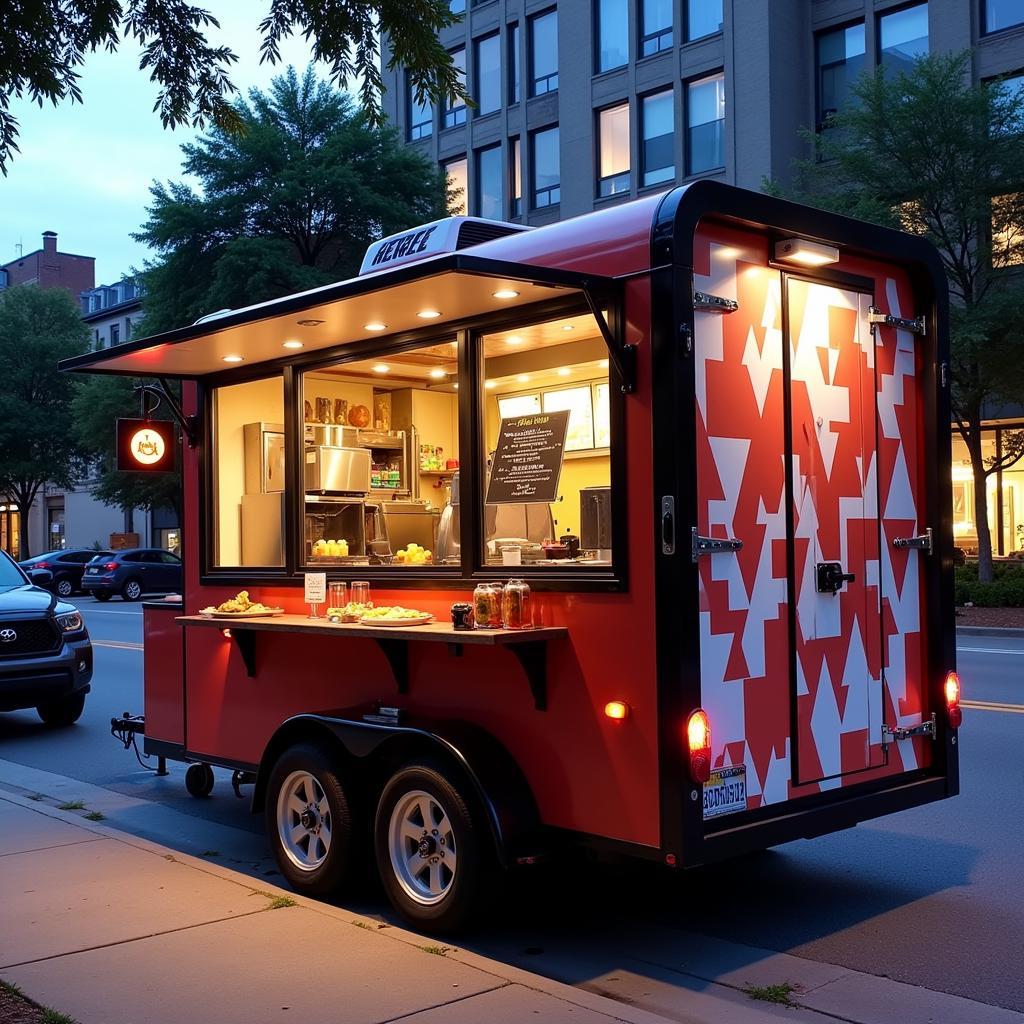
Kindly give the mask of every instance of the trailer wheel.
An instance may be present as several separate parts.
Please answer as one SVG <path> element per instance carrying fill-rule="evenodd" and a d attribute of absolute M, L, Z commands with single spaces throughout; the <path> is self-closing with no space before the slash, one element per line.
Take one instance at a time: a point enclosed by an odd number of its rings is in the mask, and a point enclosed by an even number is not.
<path fill-rule="evenodd" d="M 213 789 L 215 780 L 212 768 L 207 763 L 192 763 L 187 770 L 185 777 L 185 784 L 187 792 L 194 798 L 208 798 Z"/>
<path fill-rule="evenodd" d="M 400 914 L 420 928 L 437 932 L 449 932 L 463 927 L 484 908 L 493 862 L 482 817 L 470 808 L 474 805 L 438 770 L 426 764 L 410 764 L 398 770 L 385 786 L 378 805 L 375 826 L 375 843 L 378 871 L 390 901 Z"/>
<path fill-rule="evenodd" d="M 279 868 L 292 887 L 303 894 L 318 898 L 334 896 L 354 878 L 359 859 L 349 799 L 337 773 L 334 759 L 318 745 L 301 743 L 285 751 L 274 766 L 269 777 L 265 813 L 267 831 Z"/>

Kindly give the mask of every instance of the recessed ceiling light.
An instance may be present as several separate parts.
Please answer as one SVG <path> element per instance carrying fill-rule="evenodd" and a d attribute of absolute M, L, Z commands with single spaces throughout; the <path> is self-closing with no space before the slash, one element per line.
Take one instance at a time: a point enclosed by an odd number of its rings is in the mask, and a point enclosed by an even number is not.
<path fill-rule="evenodd" d="M 296 321 L 298 325 L 310 327 L 322 325 L 325 321 L 322 319 L 303 319 Z"/>
<path fill-rule="evenodd" d="M 458 382 L 455 382 L 453 385 L 454 389 L 458 390 L 459 386 Z"/>
<path fill-rule="evenodd" d="M 232 355 L 223 356 L 223 361 L 227 363 L 238 363 L 244 360 L 241 355 L 233 354 Z"/>
<path fill-rule="evenodd" d="M 424 309 L 417 313 L 417 317 L 424 319 L 434 319 L 438 318 L 442 315 L 440 311 L 433 309 Z"/>
<path fill-rule="evenodd" d="M 444 379 L 448 376 L 445 370 L 439 368 L 435 368 L 430 371 L 430 376 L 435 379 Z"/>
<path fill-rule="evenodd" d="M 286 349 L 299 349 L 303 348 L 303 342 L 298 340 L 288 340 L 283 343 L 283 347 Z"/>
<path fill-rule="evenodd" d="M 387 325 L 385 323 L 377 321 L 372 321 L 365 324 L 363 329 L 370 331 L 379 332 L 387 329 Z"/>
<path fill-rule="evenodd" d="M 493 380 L 485 380 L 485 388 L 492 389 L 496 387 L 496 382 Z"/>
<path fill-rule="evenodd" d="M 373 372 L 380 374 L 384 374 L 388 373 L 390 368 L 387 364 L 379 363 L 372 366 Z"/>
<path fill-rule="evenodd" d="M 570 331 L 574 329 L 574 325 L 570 324 L 566 324 L 562 326 L 562 330 L 565 331 Z"/>
<path fill-rule="evenodd" d="M 493 297 L 499 299 L 512 299 L 518 297 L 520 293 L 518 291 L 511 289 L 500 289 L 492 293 Z"/>
<path fill-rule="evenodd" d="M 571 369 L 567 367 L 563 367 L 558 369 L 557 374 L 563 377 L 571 375 Z"/>
<path fill-rule="evenodd" d="M 523 383 L 529 382 L 530 378 L 528 374 L 521 374 L 516 377 L 518 382 Z"/>
<path fill-rule="evenodd" d="M 510 345 L 518 345 L 523 343 L 522 337 L 515 335 L 513 335 L 506 338 L 506 343 Z"/>
<path fill-rule="evenodd" d="M 607 369 L 609 365 L 608 359 L 603 359 L 599 361 L 599 367 L 603 369 Z"/>

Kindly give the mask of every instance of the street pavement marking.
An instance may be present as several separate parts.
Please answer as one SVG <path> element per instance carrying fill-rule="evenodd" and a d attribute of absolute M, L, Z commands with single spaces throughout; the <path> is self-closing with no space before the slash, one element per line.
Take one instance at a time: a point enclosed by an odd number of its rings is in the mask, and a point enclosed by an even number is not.
<path fill-rule="evenodd" d="M 964 700 L 960 702 L 962 708 L 992 711 L 1000 711 L 1018 714 L 1024 714 L 1024 705 L 999 702 L 995 702 Z"/>
<path fill-rule="evenodd" d="M 1024 655 L 1024 649 L 1005 649 L 983 648 L 958 646 L 957 650 L 962 652 L 981 653 L 1003 654 Z"/>
<path fill-rule="evenodd" d="M 106 647 L 118 649 L 136 650 L 143 651 L 143 644 L 139 643 L 104 640 L 94 640 L 91 641 L 93 646 Z"/>

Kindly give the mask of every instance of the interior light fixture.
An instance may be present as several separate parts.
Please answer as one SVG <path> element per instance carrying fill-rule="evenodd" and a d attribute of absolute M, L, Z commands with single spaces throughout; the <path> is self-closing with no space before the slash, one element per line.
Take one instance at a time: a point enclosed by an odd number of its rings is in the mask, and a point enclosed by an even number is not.
<path fill-rule="evenodd" d="M 302 319 L 295 322 L 299 325 L 309 327 L 322 325 L 326 321 L 322 319 Z"/>
<path fill-rule="evenodd" d="M 519 345 L 523 343 L 523 338 L 517 335 L 513 335 L 506 338 L 506 343 L 510 345 Z"/>
<path fill-rule="evenodd" d="M 775 260 L 809 266 L 819 266 L 839 262 L 839 251 L 837 247 L 798 238 L 790 238 L 775 243 Z"/>
<path fill-rule="evenodd" d="M 515 290 L 505 288 L 507 289 L 500 289 L 492 293 L 493 297 L 499 299 L 513 299 L 519 296 L 519 292 Z"/>
<path fill-rule="evenodd" d="M 283 348 L 288 349 L 300 349 L 304 347 L 303 342 L 298 340 L 288 340 L 283 343 Z"/>
<path fill-rule="evenodd" d="M 385 323 L 377 321 L 372 321 L 364 324 L 364 330 L 377 332 L 386 330 L 387 326 Z"/>
<path fill-rule="evenodd" d="M 390 367 L 387 364 L 379 363 L 372 366 L 373 372 L 380 374 L 385 374 L 389 372 Z"/>
<path fill-rule="evenodd" d="M 525 383 L 529 382 L 530 378 L 528 374 L 521 374 L 517 376 L 516 380 L 521 383 Z"/>
<path fill-rule="evenodd" d="M 446 371 L 440 368 L 435 368 L 430 371 L 430 376 L 434 379 L 440 380 L 444 379 L 448 376 Z"/>
<path fill-rule="evenodd" d="M 417 317 L 428 320 L 438 318 L 442 315 L 440 311 L 433 309 L 425 309 L 418 312 Z"/>
<path fill-rule="evenodd" d="M 241 355 L 234 354 L 223 356 L 223 361 L 227 363 L 238 363 L 244 360 Z"/>
<path fill-rule="evenodd" d="M 599 367 L 603 369 L 607 369 L 609 367 L 609 363 L 608 359 L 603 359 L 599 361 Z"/>
<path fill-rule="evenodd" d="M 571 331 L 574 329 L 574 325 L 570 324 L 566 324 L 562 326 L 562 330 L 565 331 Z"/>
<path fill-rule="evenodd" d="M 572 371 L 569 367 L 562 367 L 557 370 L 557 374 L 560 376 L 565 377 L 570 375 Z"/>
<path fill-rule="evenodd" d="M 496 382 L 493 380 L 485 380 L 485 388 L 490 389 L 494 389 L 496 386 Z"/>

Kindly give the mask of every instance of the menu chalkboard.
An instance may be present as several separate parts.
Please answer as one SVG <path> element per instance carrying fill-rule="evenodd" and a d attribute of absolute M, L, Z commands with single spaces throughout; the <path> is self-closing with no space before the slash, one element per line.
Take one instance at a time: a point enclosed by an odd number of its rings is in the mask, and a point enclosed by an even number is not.
<path fill-rule="evenodd" d="M 556 501 L 569 418 L 569 410 L 502 419 L 485 500 L 487 504 L 533 503 L 550 503 Z"/>

